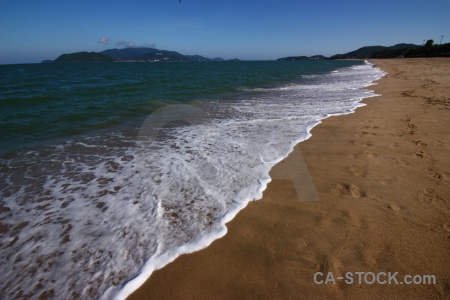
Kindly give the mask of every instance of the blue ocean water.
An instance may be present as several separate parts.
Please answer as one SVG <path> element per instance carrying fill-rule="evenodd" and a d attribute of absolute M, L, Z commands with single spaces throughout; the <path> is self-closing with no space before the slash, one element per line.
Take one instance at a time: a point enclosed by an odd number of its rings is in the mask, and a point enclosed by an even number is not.
<path fill-rule="evenodd" d="M 381 71 L 362 61 L 266 61 L 260 62 L 134 63 L 101 63 L 0 65 L 0 261 L 4 270 L 0 276 L 0 291 L 6 298 L 45 295 L 55 298 L 123 298 L 142 283 L 156 269 L 162 267 L 181 254 L 201 249 L 226 232 L 225 224 L 251 200 L 259 199 L 270 178 L 268 174 L 271 167 L 289 153 L 295 144 L 309 137 L 309 130 L 327 116 L 353 112 L 362 98 L 373 96 L 372 91 L 361 89 L 382 76 Z"/>
<path fill-rule="evenodd" d="M 169 64 L 157 63 L 146 64 L 132 63 L 101 63 L 6 65 L 0 66 L 1 110 L 1 122 L 0 133 L 3 151 L 25 146 L 47 143 L 52 140 L 60 139 L 104 128 L 109 129 L 117 125 L 135 121 L 134 118 L 142 117 L 169 103 L 188 103 L 199 100 L 212 101 L 240 95 L 242 87 L 262 87 L 288 83 L 303 75 L 330 71 L 337 67 L 353 64 L 348 62 L 300 62 L 205 62 L 203 63 L 173 63 Z"/>

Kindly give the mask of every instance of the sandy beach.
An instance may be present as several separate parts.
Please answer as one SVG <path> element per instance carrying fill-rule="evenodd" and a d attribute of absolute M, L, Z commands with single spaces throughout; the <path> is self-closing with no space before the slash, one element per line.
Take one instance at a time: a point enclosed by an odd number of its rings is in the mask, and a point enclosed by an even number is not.
<path fill-rule="evenodd" d="M 374 61 L 387 75 L 369 88 L 382 95 L 364 100 L 367 105 L 358 109 L 353 114 L 328 118 L 312 130 L 312 137 L 298 145 L 290 156 L 275 166 L 271 172 L 272 179 L 261 200 L 252 202 L 229 223 L 227 235 L 201 251 L 182 256 L 162 269 L 154 272 L 147 282 L 128 299 L 383 299 L 450 299 L 450 61 L 447 57 L 426 59 L 398 59 Z M 357 282 L 356 272 L 397 273 L 396 280 L 403 281 L 405 275 L 435 275 L 436 284 L 387 284 Z M 306 187 L 317 191 L 320 201 L 303 201 L 304 194 L 295 189 L 295 180 L 304 169 L 303 159 L 314 186 Z M 313 281 L 316 272 L 331 273 L 336 277 L 351 272 L 355 280 L 352 285 L 336 279 L 336 283 L 318 284 Z M 325 281 L 325 276 L 317 278 Z"/>

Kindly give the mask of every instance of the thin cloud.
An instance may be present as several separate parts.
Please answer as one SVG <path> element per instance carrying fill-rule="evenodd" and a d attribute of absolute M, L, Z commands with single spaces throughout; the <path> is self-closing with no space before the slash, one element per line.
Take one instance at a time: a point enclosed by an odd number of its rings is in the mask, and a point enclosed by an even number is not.
<path fill-rule="evenodd" d="M 110 44 L 108 43 L 112 40 L 109 38 L 110 37 L 104 36 L 100 38 L 97 42 L 103 45 Z"/>

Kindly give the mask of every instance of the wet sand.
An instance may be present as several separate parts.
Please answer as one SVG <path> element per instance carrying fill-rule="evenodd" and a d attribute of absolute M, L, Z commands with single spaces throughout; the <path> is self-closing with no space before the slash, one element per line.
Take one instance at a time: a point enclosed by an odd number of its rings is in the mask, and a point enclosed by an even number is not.
<path fill-rule="evenodd" d="M 146 283 L 128 299 L 336 299 L 450 299 L 450 58 L 434 58 L 429 59 L 409 59 L 375 60 L 375 64 L 389 74 L 369 88 L 382 95 L 364 100 L 368 105 L 357 109 L 353 114 L 328 118 L 312 130 L 312 137 L 298 145 L 290 156 L 275 166 L 271 173 L 273 180 L 265 191 L 262 199 L 251 203 L 228 224 L 228 234 L 204 250 L 180 257 L 162 269 L 155 271 Z M 435 275 L 435 285 L 379 284 L 359 284 L 356 272 L 391 273 L 398 272 L 397 281 L 402 281 L 405 275 Z M 353 271 L 353 285 L 337 279 L 336 284 L 316 284 L 313 277 L 316 272 L 331 273 L 336 277 Z M 307 201 L 311 195 L 299 189 L 298 178 L 304 178 L 307 183 L 304 189 L 317 194 L 321 201 Z M 326 280 L 320 275 L 317 280 Z"/>

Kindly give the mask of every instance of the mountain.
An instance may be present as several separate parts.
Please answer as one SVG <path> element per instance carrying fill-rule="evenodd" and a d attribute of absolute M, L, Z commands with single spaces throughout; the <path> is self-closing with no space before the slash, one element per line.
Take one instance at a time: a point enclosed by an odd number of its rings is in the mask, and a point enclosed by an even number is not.
<path fill-rule="evenodd" d="M 111 49 L 103 51 L 100 53 L 108 55 L 112 57 L 118 61 L 190 61 L 189 57 L 186 56 L 174 51 L 161 50 L 152 48 L 126 48 L 124 49 Z"/>
<path fill-rule="evenodd" d="M 64 54 L 58 57 L 54 62 L 90 62 L 113 61 L 123 61 L 162 62 L 176 62 L 199 61 L 223 61 L 223 59 L 219 58 L 210 59 L 199 55 L 184 55 L 175 51 L 161 50 L 153 48 L 142 47 L 142 48 L 109 49 L 98 53 L 96 52 L 80 52 L 68 54 Z"/>
<path fill-rule="evenodd" d="M 412 44 L 407 44 L 401 43 L 403 44 L 399 44 L 392 46 L 388 47 L 384 46 L 366 46 L 350 52 L 343 54 L 332 55 L 331 59 L 356 59 L 373 58 L 375 54 L 385 51 L 395 51 L 400 53 L 407 50 L 420 48 L 420 46 Z"/>
<path fill-rule="evenodd" d="M 283 61 L 302 60 L 319 60 L 330 59 L 322 55 L 315 55 L 313 56 L 293 56 L 276 59 L 279 61 Z"/>
<path fill-rule="evenodd" d="M 186 56 L 191 60 L 189 61 L 226 61 L 222 58 L 218 57 L 212 58 L 213 59 L 208 58 L 198 55 L 190 55 Z"/>
<path fill-rule="evenodd" d="M 100 53 L 92 52 L 76 52 L 78 53 L 64 54 L 60 56 L 55 60 L 53 62 L 61 63 L 66 62 L 110 62 L 115 60 L 111 56 Z"/>
<path fill-rule="evenodd" d="M 198 55 L 184 55 L 175 51 L 162 50 L 146 47 L 141 48 L 110 49 L 100 52 L 80 52 L 67 54 L 63 54 L 53 61 L 58 63 L 63 62 L 110 62 L 114 61 L 121 62 L 133 61 L 146 62 L 170 62 L 215 61 L 225 61 L 219 57 L 211 59 Z M 329 58 L 322 55 L 306 56 L 291 56 L 277 59 L 280 61 L 305 60 L 347 59 L 384 58 L 407 57 L 430 57 L 441 56 L 450 57 L 450 44 L 434 45 L 433 40 L 429 40 L 424 46 L 403 43 L 388 47 L 384 46 L 368 46 L 343 54 L 334 55 Z M 42 63 L 52 62 L 47 60 Z M 232 59 L 232 62 L 240 59 Z"/>
<path fill-rule="evenodd" d="M 390 58 L 403 57 L 407 58 L 430 57 L 450 57 L 450 43 L 443 44 L 437 45 L 433 45 L 433 40 L 429 40 L 424 46 L 414 48 L 404 49 L 406 48 L 390 49 L 381 51 L 373 54 L 372 58 Z"/>
<path fill-rule="evenodd" d="M 378 58 L 417 57 L 450 57 L 450 44 L 434 45 L 434 40 L 428 40 L 426 44 L 422 46 L 411 44 L 402 43 L 387 47 L 385 46 L 366 46 L 344 54 L 337 54 L 328 58 L 321 55 L 307 56 L 293 56 L 281 58 L 277 60 L 310 60 L 315 59 L 319 60 L 328 59 L 355 59 Z"/>
<path fill-rule="evenodd" d="M 110 49 L 100 52 L 103 54 L 105 54 L 110 56 L 118 60 L 135 59 L 141 58 L 141 57 L 147 53 L 153 53 L 158 51 L 158 49 L 150 48 L 125 48 L 123 49 Z"/>

